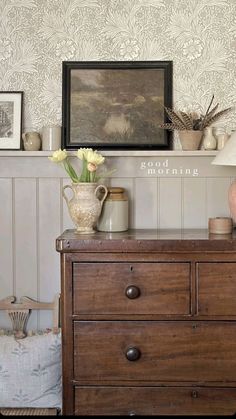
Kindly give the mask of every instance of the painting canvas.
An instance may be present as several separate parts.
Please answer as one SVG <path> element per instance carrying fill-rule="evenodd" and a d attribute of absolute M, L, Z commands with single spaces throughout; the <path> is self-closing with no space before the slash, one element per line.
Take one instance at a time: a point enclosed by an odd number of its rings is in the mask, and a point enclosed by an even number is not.
<path fill-rule="evenodd" d="M 0 92 L 0 149 L 20 149 L 21 143 L 22 114 L 22 104 L 23 92 Z"/>
<path fill-rule="evenodd" d="M 172 96 L 171 62 L 119 63 L 70 63 L 64 62 L 63 115 L 63 125 L 65 140 L 64 148 L 75 148 L 79 146 L 90 146 L 98 148 L 138 148 L 142 147 L 169 148 L 169 139 L 165 130 L 158 127 L 165 121 L 164 106 L 171 106 Z"/>

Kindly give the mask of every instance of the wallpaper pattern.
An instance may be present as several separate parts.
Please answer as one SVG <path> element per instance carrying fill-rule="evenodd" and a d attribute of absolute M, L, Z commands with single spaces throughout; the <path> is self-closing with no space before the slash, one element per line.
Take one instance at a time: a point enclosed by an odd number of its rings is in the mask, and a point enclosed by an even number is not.
<path fill-rule="evenodd" d="M 236 98 L 236 0 L 0 0 L 0 90 L 23 90 L 25 94 L 24 125 L 26 129 L 38 129 L 48 123 L 57 123 L 61 121 L 61 61 L 69 60 L 174 60 L 174 100 L 176 107 L 182 106 L 186 109 L 205 110 L 213 93 L 222 108 L 235 104 Z M 229 128 L 235 128 L 236 124 L 235 110 L 227 116 L 226 123 Z"/>

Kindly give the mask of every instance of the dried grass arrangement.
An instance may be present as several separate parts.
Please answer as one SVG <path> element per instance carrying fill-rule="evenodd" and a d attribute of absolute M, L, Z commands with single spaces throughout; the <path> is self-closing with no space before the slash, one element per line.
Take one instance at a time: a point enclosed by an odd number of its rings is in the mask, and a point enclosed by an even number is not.
<path fill-rule="evenodd" d="M 171 122 L 172 123 L 165 123 L 160 125 L 161 128 L 171 130 L 176 130 L 181 131 L 186 130 L 203 131 L 207 127 L 208 127 L 214 123 L 224 115 L 225 115 L 232 110 L 232 106 L 223 110 L 217 112 L 219 106 L 219 102 L 211 109 L 214 99 L 214 94 L 211 99 L 210 103 L 205 114 L 200 114 L 200 115 L 196 112 L 189 112 L 189 113 L 181 111 L 175 111 L 165 106 L 165 110 Z"/>

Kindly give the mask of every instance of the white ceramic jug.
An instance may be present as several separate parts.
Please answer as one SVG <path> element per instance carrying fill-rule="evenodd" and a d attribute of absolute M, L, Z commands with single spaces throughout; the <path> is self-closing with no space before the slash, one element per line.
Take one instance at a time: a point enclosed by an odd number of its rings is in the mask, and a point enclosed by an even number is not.
<path fill-rule="evenodd" d="M 36 151 L 40 150 L 41 146 L 41 141 L 40 134 L 37 132 L 33 131 L 31 132 L 23 133 L 22 135 L 24 150 L 27 151 Z"/>

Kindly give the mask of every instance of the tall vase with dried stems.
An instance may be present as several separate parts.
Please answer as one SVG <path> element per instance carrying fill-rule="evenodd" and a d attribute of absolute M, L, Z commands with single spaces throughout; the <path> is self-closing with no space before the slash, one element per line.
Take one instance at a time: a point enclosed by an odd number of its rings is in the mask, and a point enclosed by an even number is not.
<path fill-rule="evenodd" d="M 216 121 L 231 110 L 232 108 L 227 108 L 223 110 L 216 112 L 218 108 L 219 104 L 217 103 L 211 110 L 214 98 L 213 94 L 210 103 L 204 115 L 196 112 L 192 112 L 176 111 L 166 107 L 164 108 L 171 123 L 165 123 L 160 125 L 160 127 L 169 130 L 176 130 L 178 131 L 181 144 L 183 150 L 198 150 L 201 144 L 202 139 L 204 130 L 212 125 Z"/>
<path fill-rule="evenodd" d="M 195 150 L 199 150 L 203 135 L 203 131 L 199 130 L 179 130 L 178 132 L 180 141 L 182 148 L 182 150 L 186 151 Z"/>

